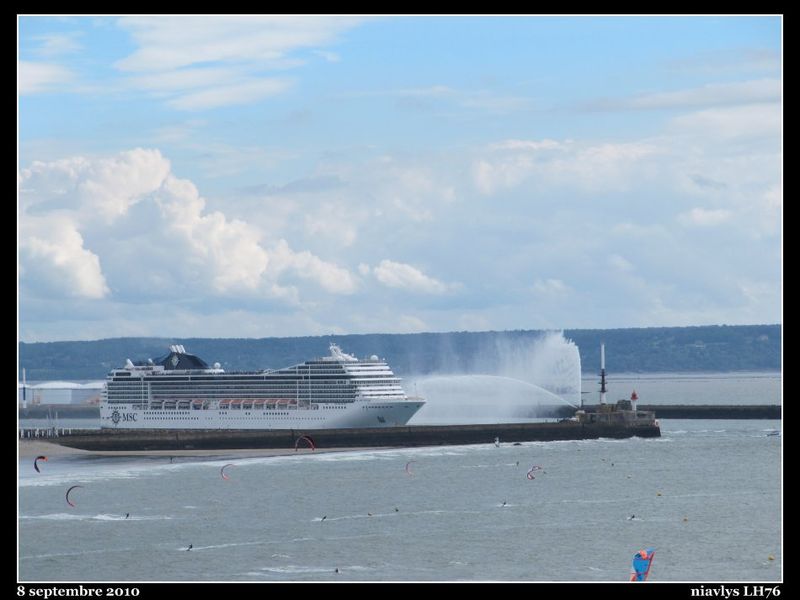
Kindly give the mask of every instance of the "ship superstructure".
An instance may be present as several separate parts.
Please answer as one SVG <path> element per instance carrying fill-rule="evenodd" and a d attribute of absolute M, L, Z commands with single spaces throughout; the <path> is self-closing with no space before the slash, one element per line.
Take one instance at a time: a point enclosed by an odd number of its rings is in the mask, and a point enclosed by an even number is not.
<path fill-rule="evenodd" d="M 330 344 L 330 355 L 278 370 L 250 371 L 224 371 L 218 362 L 211 366 L 195 355 L 188 353 L 182 345 L 173 345 L 165 356 L 136 365 L 128 359 L 123 368 L 112 370 L 108 375 L 100 409 L 102 428 L 170 429 L 306 429 L 404 426 L 425 402 L 420 398 L 408 398 L 386 361 L 374 356 L 362 360 L 345 353 L 336 344 Z"/>

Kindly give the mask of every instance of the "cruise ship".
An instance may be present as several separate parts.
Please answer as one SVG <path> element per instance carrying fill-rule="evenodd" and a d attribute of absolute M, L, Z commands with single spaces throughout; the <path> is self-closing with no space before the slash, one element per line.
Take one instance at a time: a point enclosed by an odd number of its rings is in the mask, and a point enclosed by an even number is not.
<path fill-rule="evenodd" d="M 424 399 L 407 396 L 386 362 L 374 355 L 366 359 L 359 359 L 342 351 L 336 344 L 330 344 L 330 355 L 283 369 L 244 372 L 224 371 L 217 362 L 211 367 L 197 356 L 187 353 L 183 345 L 172 345 L 165 356 L 136 365 L 128 358 L 124 367 L 112 370 L 108 375 L 100 406 L 101 427 L 111 429 L 329 429 L 403 426 L 424 405 Z"/>

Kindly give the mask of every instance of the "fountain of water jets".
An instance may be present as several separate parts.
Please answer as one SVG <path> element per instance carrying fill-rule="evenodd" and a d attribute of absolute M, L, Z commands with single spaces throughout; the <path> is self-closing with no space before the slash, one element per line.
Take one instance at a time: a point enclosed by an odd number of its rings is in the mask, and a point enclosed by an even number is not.
<path fill-rule="evenodd" d="M 498 338 L 495 344 L 496 348 L 497 364 L 495 374 L 521 380 L 543 388 L 562 398 L 569 403 L 576 406 L 580 404 L 581 394 L 581 370 L 579 350 L 575 343 L 563 337 L 563 332 L 549 332 L 536 338 L 520 339 Z M 492 371 L 481 370 L 487 373 Z"/>
<path fill-rule="evenodd" d="M 427 404 L 411 419 L 410 425 L 529 422 L 557 416 L 558 408 L 571 406 L 565 400 L 541 387 L 513 378 L 489 375 L 444 375 L 417 378 L 413 380 L 416 388 Z"/>
<path fill-rule="evenodd" d="M 559 332 L 551 332 L 535 338 L 498 338 L 494 346 L 474 359 L 470 373 L 444 374 L 407 378 L 406 386 L 425 398 L 426 404 L 410 421 L 411 425 L 519 422 L 527 422 L 571 414 L 568 407 L 577 408 L 580 402 L 581 377 L 578 347 Z"/>

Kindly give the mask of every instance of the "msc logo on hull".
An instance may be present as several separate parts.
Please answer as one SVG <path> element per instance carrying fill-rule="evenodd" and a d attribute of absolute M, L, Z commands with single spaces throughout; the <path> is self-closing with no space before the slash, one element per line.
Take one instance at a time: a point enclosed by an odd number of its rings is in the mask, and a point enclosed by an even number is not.
<path fill-rule="evenodd" d="M 137 415 L 134 413 L 121 413 L 117 410 L 112 411 L 111 420 L 116 426 L 120 421 L 125 422 L 137 422 Z"/>

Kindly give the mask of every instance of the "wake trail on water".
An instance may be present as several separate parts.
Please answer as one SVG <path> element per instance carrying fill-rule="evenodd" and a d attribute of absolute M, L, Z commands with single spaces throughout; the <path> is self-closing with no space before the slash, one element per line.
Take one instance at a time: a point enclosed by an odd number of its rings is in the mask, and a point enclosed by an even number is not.
<path fill-rule="evenodd" d="M 140 521 L 163 520 L 170 520 L 174 517 L 164 515 L 146 516 L 134 516 L 126 517 L 125 515 L 107 514 L 102 514 L 86 515 L 67 513 L 50 513 L 52 514 L 34 515 L 20 515 L 18 519 L 34 519 L 64 521 L 84 521 L 88 520 L 105 521 Z"/>

